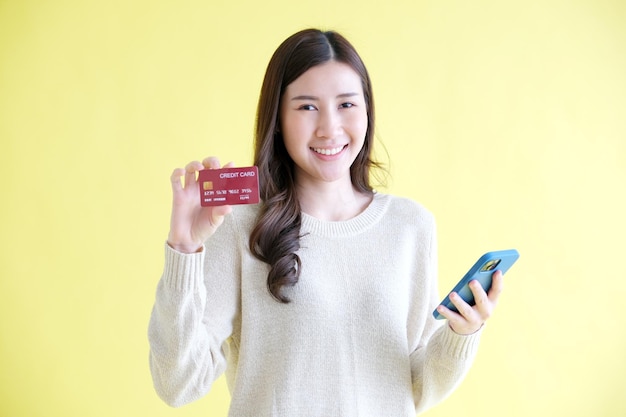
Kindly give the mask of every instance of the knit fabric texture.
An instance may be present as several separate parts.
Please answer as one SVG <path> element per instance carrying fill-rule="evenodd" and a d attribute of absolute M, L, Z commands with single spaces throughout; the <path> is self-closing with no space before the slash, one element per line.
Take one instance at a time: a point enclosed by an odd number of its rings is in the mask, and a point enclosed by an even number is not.
<path fill-rule="evenodd" d="M 438 303 L 436 231 L 433 215 L 419 204 L 408 199 L 377 193 L 366 210 L 353 219 L 337 222 L 322 221 L 303 213 L 299 254 L 302 264 L 299 283 L 283 290 L 291 301 L 288 305 L 276 301 L 267 290 L 268 265 L 256 259 L 249 250 L 248 239 L 258 213 L 258 206 L 237 206 L 198 254 L 181 254 L 166 245 L 164 272 L 159 282 L 149 327 L 150 365 L 156 391 L 163 400 L 173 406 L 180 406 L 206 395 L 215 380 L 225 372 L 231 396 L 229 417 L 414 416 L 443 400 L 459 385 L 469 369 L 477 350 L 480 333 L 464 336 L 454 333 L 445 322 L 435 320 L 431 313 Z"/>

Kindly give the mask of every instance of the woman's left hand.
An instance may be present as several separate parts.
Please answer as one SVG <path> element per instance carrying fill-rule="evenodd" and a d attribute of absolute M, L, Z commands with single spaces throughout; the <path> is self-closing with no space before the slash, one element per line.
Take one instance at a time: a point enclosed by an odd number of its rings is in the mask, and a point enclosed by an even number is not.
<path fill-rule="evenodd" d="M 471 306 L 467 303 L 455 292 L 451 293 L 449 297 L 451 301 L 457 309 L 457 313 L 443 306 L 437 308 L 438 312 L 447 319 L 452 330 L 458 334 L 467 335 L 477 332 L 492 314 L 503 288 L 503 276 L 501 271 L 495 271 L 492 277 L 492 285 L 487 294 L 477 280 L 469 282 L 469 286 L 475 298 L 475 305 Z"/>

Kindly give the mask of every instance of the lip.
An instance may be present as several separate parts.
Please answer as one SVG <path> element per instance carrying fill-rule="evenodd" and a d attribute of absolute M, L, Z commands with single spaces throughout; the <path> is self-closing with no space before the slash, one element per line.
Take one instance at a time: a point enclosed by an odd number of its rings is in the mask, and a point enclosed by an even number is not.
<path fill-rule="evenodd" d="M 328 146 L 322 147 L 310 147 L 310 150 L 316 155 L 323 158 L 332 158 L 337 156 L 341 154 L 346 149 L 348 145 L 344 145 L 336 146 L 332 147 Z"/>

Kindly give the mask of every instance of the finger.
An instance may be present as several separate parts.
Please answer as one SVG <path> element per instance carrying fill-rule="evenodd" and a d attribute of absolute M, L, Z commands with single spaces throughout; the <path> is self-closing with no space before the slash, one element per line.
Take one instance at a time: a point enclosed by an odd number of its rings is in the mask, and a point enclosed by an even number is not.
<path fill-rule="evenodd" d="M 483 322 L 490 317 L 493 309 L 493 305 L 492 301 L 488 298 L 487 294 L 480 283 L 476 279 L 469 284 L 470 290 L 471 290 L 474 297 L 475 302 L 475 306 L 474 308 L 480 317 Z"/>
<path fill-rule="evenodd" d="M 226 205 L 222 206 L 217 206 L 213 207 L 211 222 L 213 226 L 219 226 L 223 222 L 223 218 L 227 215 L 232 212 L 232 207 L 229 205 Z"/>
<path fill-rule="evenodd" d="M 193 161 L 188 164 L 185 168 L 185 187 L 187 187 L 194 184 L 196 180 L 196 173 L 197 171 L 202 169 L 202 165 L 201 163 L 197 161 Z"/>
<path fill-rule="evenodd" d="M 212 156 L 205 158 L 202 162 L 203 167 L 206 169 L 218 169 L 222 166 L 220 166 L 219 158 Z"/>
<path fill-rule="evenodd" d="M 181 168 L 176 168 L 172 173 L 170 177 L 171 182 L 173 191 L 178 191 L 182 189 L 181 177 L 185 174 L 185 170 Z"/>
<path fill-rule="evenodd" d="M 465 317 L 453 311 L 442 305 L 437 307 L 437 311 L 445 318 L 447 319 L 449 325 L 452 330 L 458 334 L 466 335 L 471 334 L 477 331 L 482 326 L 482 322 L 479 320 L 469 320 Z"/>
<path fill-rule="evenodd" d="M 498 269 L 492 276 L 492 285 L 489 291 L 488 297 L 494 305 L 496 304 L 503 290 L 504 286 L 504 281 L 502 272 Z"/>
<path fill-rule="evenodd" d="M 451 323 L 456 322 L 463 320 L 463 317 L 459 314 L 451 310 L 445 306 L 444 305 L 440 305 L 437 307 L 437 311 L 446 319 Z"/>
<path fill-rule="evenodd" d="M 470 291 L 474 297 L 474 303 L 477 305 L 481 305 L 489 302 L 489 300 L 486 292 L 478 280 L 472 280 L 469 284 Z"/>
<path fill-rule="evenodd" d="M 235 166 L 234 162 L 232 161 L 228 162 L 228 163 L 224 165 L 224 168 L 231 168 Z"/>
<path fill-rule="evenodd" d="M 466 320 L 470 321 L 474 319 L 475 312 L 471 306 L 456 292 L 452 292 L 449 296 L 450 300 L 456 308 L 460 315 L 464 317 Z"/>

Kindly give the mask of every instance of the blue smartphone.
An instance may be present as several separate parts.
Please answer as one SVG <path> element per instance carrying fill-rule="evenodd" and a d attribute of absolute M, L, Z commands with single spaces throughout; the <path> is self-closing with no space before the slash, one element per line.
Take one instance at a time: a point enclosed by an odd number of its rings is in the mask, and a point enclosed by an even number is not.
<path fill-rule="evenodd" d="M 490 289 L 492 282 L 492 275 L 496 270 L 500 270 L 504 275 L 512 265 L 516 262 L 519 257 L 518 251 L 514 249 L 505 250 L 489 252 L 480 257 L 478 260 L 450 292 L 456 292 L 469 304 L 473 306 L 475 303 L 474 297 L 468 285 L 472 280 L 477 280 L 486 292 Z M 453 311 L 458 312 L 456 308 L 450 300 L 449 295 L 439 304 L 445 306 Z M 432 315 L 437 319 L 446 319 L 435 309 Z"/>

